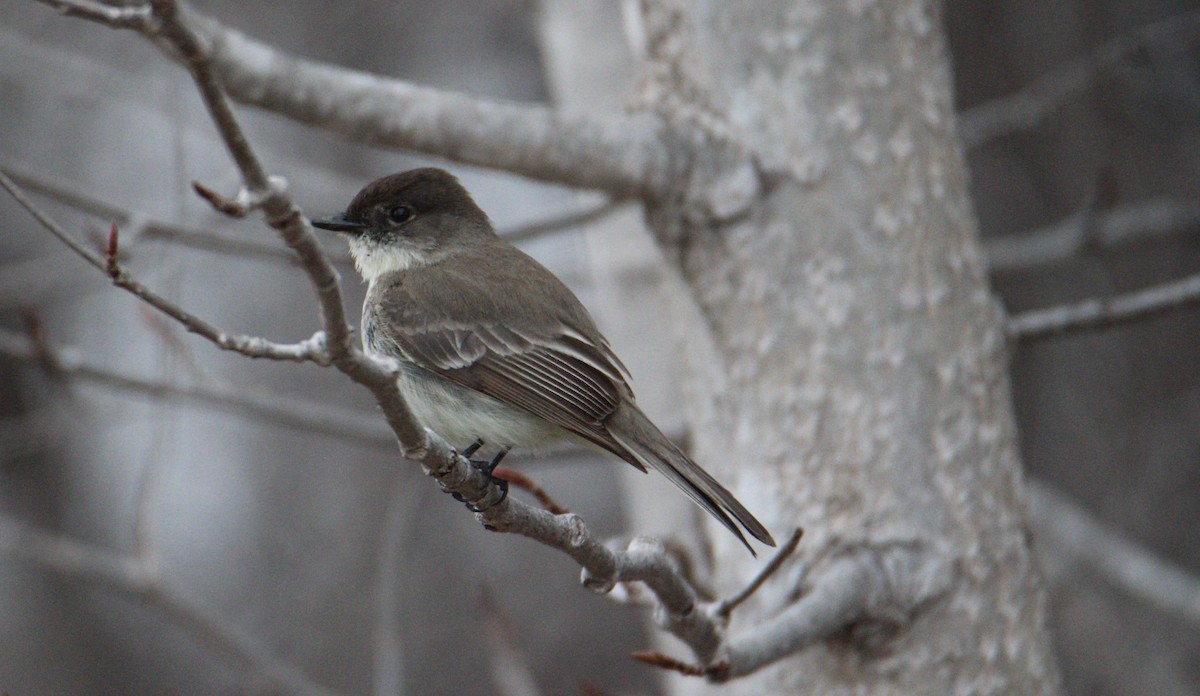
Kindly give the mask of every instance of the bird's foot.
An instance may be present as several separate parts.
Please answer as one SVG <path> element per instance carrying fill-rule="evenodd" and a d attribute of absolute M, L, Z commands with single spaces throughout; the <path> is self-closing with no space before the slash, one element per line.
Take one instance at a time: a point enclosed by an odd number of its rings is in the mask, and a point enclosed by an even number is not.
<path fill-rule="evenodd" d="M 505 446 L 488 462 L 480 460 L 468 460 L 488 478 L 490 483 L 494 483 L 499 489 L 501 493 L 500 497 L 487 507 L 492 507 L 504 501 L 508 494 L 509 484 L 507 480 L 495 476 L 493 472 L 510 450 L 512 446 Z M 475 512 L 482 512 L 484 508 L 480 508 L 468 502 L 467 507 Z"/>
<path fill-rule="evenodd" d="M 475 453 L 485 443 L 480 439 L 476 439 L 473 443 L 461 451 L 462 456 L 466 457 L 471 464 L 488 478 L 490 483 L 494 483 L 501 491 L 501 497 L 487 507 L 491 507 L 503 501 L 508 496 L 508 481 L 493 475 L 495 469 L 511 449 L 511 446 L 505 446 L 489 461 L 469 459 L 471 455 Z M 481 508 L 469 501 L 465 500 L 461 494 L 454 492 L 452 497 L 465 505 L 471 512 L 482 512 L 485 508 Z"/>

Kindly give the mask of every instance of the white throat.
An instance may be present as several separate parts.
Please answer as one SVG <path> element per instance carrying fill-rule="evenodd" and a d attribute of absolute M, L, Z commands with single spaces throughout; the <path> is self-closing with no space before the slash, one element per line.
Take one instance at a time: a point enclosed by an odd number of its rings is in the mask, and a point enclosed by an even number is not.
<path fill-rule="evenodd" d="M 384 246 L 356 238 L 350 240 L 349 246 L 356 268 L 365 281 L 372 283 L 379 277 L 387 273 L 410 270 L 428 264 L 428 260 L 423 254 L 407 249 L 389 245 Z"/>

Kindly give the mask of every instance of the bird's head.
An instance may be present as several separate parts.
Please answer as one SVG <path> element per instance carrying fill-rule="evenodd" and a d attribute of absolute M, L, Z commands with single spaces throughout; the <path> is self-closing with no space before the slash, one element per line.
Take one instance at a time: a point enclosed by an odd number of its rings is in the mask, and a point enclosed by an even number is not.
<path fill-rule="evenodd" d="M 439 168 L 419 168 L 384 177 L 370 183 L 360 191 L 342 214 L 311 220 L 314 227 L 346 234 L 349 238 L 351 252 L 360 274 L 369 282 L 386 273 L 406 270 L 435 263 L 495 235 L 488 219 L 456 177 Z"/>

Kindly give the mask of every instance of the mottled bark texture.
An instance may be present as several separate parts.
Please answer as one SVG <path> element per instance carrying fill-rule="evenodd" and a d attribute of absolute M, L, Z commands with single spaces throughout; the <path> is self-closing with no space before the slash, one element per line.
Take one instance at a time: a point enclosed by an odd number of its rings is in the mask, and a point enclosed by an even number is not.
<path fill-rule="evenodd" d="M 721 689 L 721 693 L 1050 694 L 1059 686 L 1045 624 L 1044 595 L 1030 552 L 1000 310 L 989 291 L 952 110 L 950 67 L 936 2 L 929 0 L 812 0 L 737 2 L 726 0 L 660 0 L 642 3 L 641 20 L 647 61 L 642 99 L 689 141 L 674 177 L 678 190 L 648 210 L 651 228 L 688 284 L 708 325 L 707 367 L 685 401 L 693 426 L 694 453 L 779 535 L 800 524 L 807 532 L 798 557 L 808 573 L 793 572 L 791 584 L 774 583 L 734 618 L 734 632 L 774 614 L 836 559 L 856 549 L 910 549 L 924 561 L 901 593 L 915 600 L 902 616 L 871 615 L 857 628 Z M 756 566 L 741 548 L 717 536 L 715 571 L 721 588 L 735 588 Z M 676 683 L 680 694 L 705 689 L 687 680 Z M 754 176 L 747 176 L 743 153 L 752 153 Z"/>

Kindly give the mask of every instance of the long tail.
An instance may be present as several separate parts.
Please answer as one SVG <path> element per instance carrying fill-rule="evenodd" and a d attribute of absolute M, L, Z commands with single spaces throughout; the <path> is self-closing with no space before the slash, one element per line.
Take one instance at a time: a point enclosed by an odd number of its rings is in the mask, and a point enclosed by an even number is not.
<path fill-rule="evenodd" d="M 770 546 L 775 546 L 775 542 L 767 529 L 719 482 L 676 447 L 634 404 L 624 404 L 608 419 L 607 428 L 612 437 L 626 452 L 614 452 L 640 469 L 652 468 L 663 474 L 728 529 L 756 556 L 755 552 L 731 517 L 735 519 L 752 536 Z"/>

